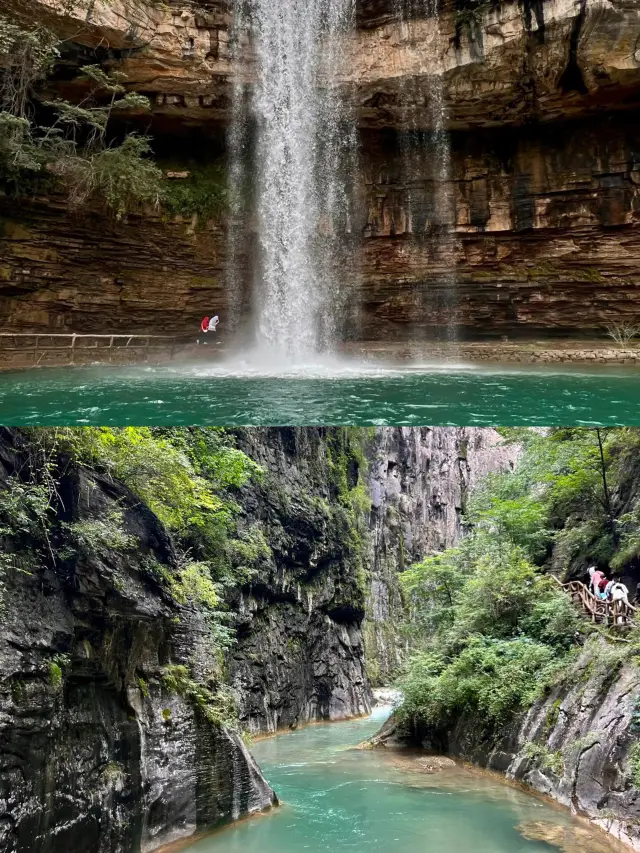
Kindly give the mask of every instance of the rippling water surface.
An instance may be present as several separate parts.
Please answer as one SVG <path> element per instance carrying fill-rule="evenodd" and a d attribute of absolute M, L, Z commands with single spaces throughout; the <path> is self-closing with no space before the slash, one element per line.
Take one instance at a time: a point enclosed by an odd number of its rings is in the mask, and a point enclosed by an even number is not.
<path fill-rule="evenodd" d="M 13 372 L 0 375 L 0 422 L 9 425 L 310 425 L 596 425 L 640 425 L 640 371 L 609 368 L 599 370 L 506 369 L 459 365 L 421 365 L 388 368 L 355 363 L 327 363 L 302 365 L 296 368 L 256 363 L 207 366 L 202 363 L 154 367 L 92 367 Z"/>
<path fill-rule="evenodd" d="M 496 777 L 459 767 L 428 773 L 429 760 L 381 750 L 358 750 L 351 748 L 378 729 L 386 713 L 380 710 L 372 719 L 316 726 L 256 743 L 252 751 L 284 804 L 279 809 L 220 831 L 185 848 L 190 853 L 381 853 L 549 853 L 560 848 L 568 853 L 610 853 L 619 848 L 601 833 L 573 820 L 569 813 L 503 783 Z"/>

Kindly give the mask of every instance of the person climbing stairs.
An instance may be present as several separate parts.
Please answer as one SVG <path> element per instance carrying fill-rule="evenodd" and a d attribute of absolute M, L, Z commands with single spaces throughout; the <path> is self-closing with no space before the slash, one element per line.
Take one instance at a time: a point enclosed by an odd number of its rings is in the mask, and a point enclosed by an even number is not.
<path fill-rule="evenodd" d="M 572 600 L 577 607 L 582 610 L 584 616 L 590 618 L 592 622 L 619 627 L 635 627 L 637 609 L 622 597 L 614 600 L 604 600 L 596 597 L 584 583 L 576 580 L 563 584 L 557 577 L 553 576 L 555 581 Z"/>

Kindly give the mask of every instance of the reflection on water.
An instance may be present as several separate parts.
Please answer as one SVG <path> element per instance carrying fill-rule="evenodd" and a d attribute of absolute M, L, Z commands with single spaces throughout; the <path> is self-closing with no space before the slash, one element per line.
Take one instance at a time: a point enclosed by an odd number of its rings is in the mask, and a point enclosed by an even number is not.
<path fill-rule="evenodd" d="M 378 708 L 372 718 L 345 723 L 321 725 L 258 742 L 253 751 L 265 774 L 285 805 L 263 816 L 220 831 L 185 848 L 191 853 L 320 853 L 328 850 L 334 853 L 407 853 L 415 851 L 434 853 L 546 853 L 559 848 L 569 853 L 578 853 L 570 844 L 579 843 L 580 853 L 613 853 L 621 848 L 599 831 L 574 821 L 568 813 L 503 782 L 499 778 L 454 763 L 385 750 L 362 750 L 352 748 L 379 728 L 386 712 Z"/>
<path fill-rule="evenodd" d="M 502 425 L 545 426 L 550 424 L 577 425 L 640 425 L 640 371 L 608 368 L 600 370 L 515 369 L 443 364 L 395 367 L 335 360 L 289 366 L 266 355 L 262 360 L 236 358 L 232 364 L 189 364 L 154 367 L 107 367 L 51 369 L 0 374 L 0 422 L 9 425 L 219 425 Z"/>

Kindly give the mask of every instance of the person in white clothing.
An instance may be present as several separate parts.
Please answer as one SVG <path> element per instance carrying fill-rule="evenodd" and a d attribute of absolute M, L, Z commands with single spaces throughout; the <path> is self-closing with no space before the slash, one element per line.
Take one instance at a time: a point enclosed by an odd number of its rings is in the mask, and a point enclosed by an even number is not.
<path fill-rule="evenodd" d="M 208 329 L 209 332 L 216 332 L 217 327 L 219 323 L 219 317 L 216 315 L 210 319 Z"/>

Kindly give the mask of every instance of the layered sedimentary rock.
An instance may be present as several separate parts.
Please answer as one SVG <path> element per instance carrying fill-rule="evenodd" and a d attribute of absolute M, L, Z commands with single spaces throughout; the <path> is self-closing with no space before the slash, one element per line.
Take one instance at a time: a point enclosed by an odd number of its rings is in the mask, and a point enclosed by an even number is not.
<path fill-rule="evenodd" d="M 196 613 L 178 607 L 152 567 L 173 568 L 176 560 L 172 542 L 155 516 L 127 488 L 86 469 L 68 466 L 62 458 L 63 473 L 55 489 L 58 520 L 54 541 L 25 534 L 23 551 L 3 541 L 5 555 L 0 647 L 0 847 L 8 853 L 50 853 L 63 849 L 73 853 L 138 853 L 271 806 L 276 799 L 237 733 L 211 724 L 185 695 L 170 688 L 165 677 L 168 668 L 186 666 L 198 659 L 203 679 L 211 666 L 208 631 Z M 135 550 L 65 538 L 66 524 L 86 523 L 85 531 L 114 512 L 122 513 L 124 531 L 136 541 Z M 34 448 L 6 431 L 0 439 L 0 476 L 4 479 L 26 474 Z"/>
<path fill-rule="evenodd" d="M 377 430 L 371 454 L 370 480 L 371 500 L 371 582 L 366 625 L 368 670 L 374 682 L 385 683 L 403 659 L 405 650 L 401 632 L 403 609 L 398 577 L 403 570 L 427 556 L 454 546 L 460 537 L 462 513 L 471 490 L 489 473 L 510 470 L 520 454 L 520 446 L 504 444 L 498 433 L 491 429 L 422 427 L 418 428 L 385 428 Z"/>
<path fill-rule="evenodd" d="M 343 44 L 350 75 L 341 82 L 360 125 L 362 143 L 354 224 L 363 239 L 353 243 L 361 290 L 361 324 L 349 333 L 366 340 L 427 340 L 435 328 L 454 320 L 462 337 L 600 334 L 613 322 L 633 322 L 637 312 L 639 248 L 637 234 L 639 175 L 635 110 L 640 92 L 640 11 L 635 3 L 612 0 L 441 3 L 438 19 L 421 14 L 400 26 L 397 2 L 364 0 L 358 4 L 358 27 Z M 160 329 L 190 330 L 205 304 L 224 311 L 224 221 L 187 240 L 188 223 L 165 228 L 152 212 L 114 229 L 99 218 L 80 221 L 68 216 L 60 199 L 43 200 L 32 206 L 3 199 L 4 234 L 0 235 L 0 316 L 6 328 L 91 330 L 100 309 L 113 313 L 114 330 L 140 331 L 151 323 Z M 232 76 L 228 39 L 234 5 L 219 0 L 154 5 L 137 0 L 70 5 L 53 0 L 32 0 L 28 8 L 65 37 L 61 60 L 45 94 L 78 100 L 84 92 L 77 68 L 93 61 L 128 75 L 127 85 L 152 99 L 152 116 L 128 114 L 126 126 L 150 131 L 178 160 L 190 151 L 194 140 L 208 140 L 217 153 L 230 116 Z M 452 131 L 451 170 L 446 176 L 453 208 L 443 210 L 426 150 L 406 169 L 406 131 L 429 128 L 435 96 L 441 97 L 446 126 Z M 455 312 L 443 311 L 453 276 L 456 283 Z M 251 80 L 251 50 L 244 45 L 243 72 Z"/>
<path fill-rule="evenodd" d="M 450 180 L 453 211 L 435 207 L 436 190 L 428 159 L 423 157 L 409 183 L 403 169 L 400 142 L 388 133 L 365 134 L 360 187 L 368 210 L 361 223 L 363 231 L 362 265 L 363 337 L 406 338 L 414 337 L 447 320 L 440 308 L 448 270 L 455 272 L 456 304 L 454 318 L 466 335 L 588 331 L 597 333 L 614 321 L 632 322 L 635 315 L 640 249 L 638 218 L 640 174 L 638 170 L 636 140 L 639 126 L 631 116 L 610 115 L 597 122 L 574 121 L 454 135 Z M 442 231 L 453 235 L 443 240 Z"/>
<path fill-rule="evenodd" d="M 416 82 L 418 124 L 430 124 L 428 102 L 433 76 L 442 76 L 449 124 L 452 128 L 489 127 L 574 116 L 606 106 L 626 108 L 637 104 L 640 69 L 638 41 L 640 12 L 635 4 L 619 0 L 545 0 L 531 0 L 484 3 L 442 2 L 437 20 L 428 16 L 428 5 L 412 4 L 416 16 L 410 27 L 410 38 L 398 20 L 399 3 L 394 0 L 357 2 L 358 28 L 342 46 L 349 57 L 348 74 L 343 84 L 355 102 L 363 126 L 398 127 L 403 123 L 406 80 Z M 156 6 L 143 0 L 67 4 L 57 0 L 28 0 L 30 10 L 80 47 L 108 49 L 112 65 L 127 74 L 131 87 L 153 97 L 155 114 L 203 124 L 227 118 L 231 101 L 230 66 L 228 44 L 234 4 L 228 0 L 204 0 L 198 4 L 174 1 Z M 250 80 L 251 51 L 246 49 L 246 61 Z"/>
<path fill-rule="evenodd" d="M 63 199 L 48 199 L 17 207 L 15 202 L 0 199 L 0 312 L 3 328 L 18 331 L 42 331 L 102 333 L 138 331 L 147 334 L 177 334 L 190 332 L 193 340 L 202 316 L 217 313 L 226 321 L 228 317 L 228 295 L 224 288 L 226 244 L 223 226 L 213 221 L 204 225 L 178 219 L 168 222 L 156 211 L 131 217 L 127 223 L 115 224 L 97 213 L 69 211 Z"/>

